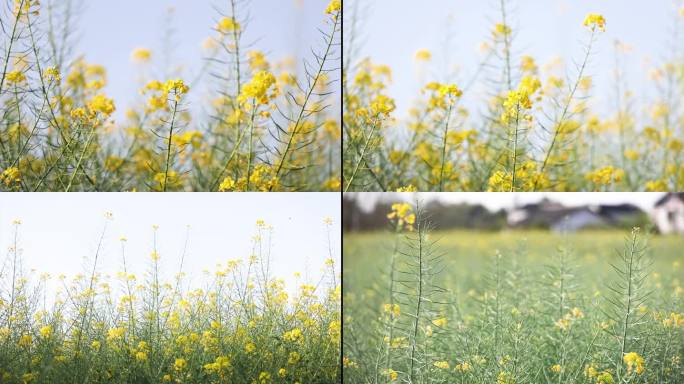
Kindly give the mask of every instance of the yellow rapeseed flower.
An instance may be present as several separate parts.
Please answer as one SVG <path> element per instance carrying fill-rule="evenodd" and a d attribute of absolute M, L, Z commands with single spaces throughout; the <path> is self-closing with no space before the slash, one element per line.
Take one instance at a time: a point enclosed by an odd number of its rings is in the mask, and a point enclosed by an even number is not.
<path fill-rule="evenodd" d="M 432 56 L 431 52 L 425 49 L 420 49 L 422 50 L 417 51 L 415 55 L 415 59 L 418 61 L 430 61 L 432 57 Z"/>
<path fill-rule="evenodd" d="M 383 304 L 383 309 L 385 313 L 391 313 L 394 317 L 398 317 L 401 313 L 400 305 L 398 304 Z"/>
<path fill-rule="evenodd" d="M 583 23 L 583 25 L 589 27 L 593 31 L 598 28 L 600 31 L 605 32 L 605 28 L 606 20 L 602 15 L 598 14 L 592 13 L 588 14 Z"/>
<path fill-rule="evenodd" d="M 301 357 L 299 353 L 297 352 L 290 352 L 288 358 L 288 364 L 293 365 L 297 364 L 300 360 Z"/>
<path fill-rule="evenodd" d="M 9 167 L 3 171 L 0 175 L 0 183 L 4 183 L 7 187 L 13 183 L 19 183 L 21 180 L 21 175 L 19 169 L 16 167 Z"/>
<path fill-rule="evenodd" d="M 189 91 L 189 87 L 184 84 L 183 80 L 179 79 L 172 79 L 174 80 L 169 80 L 165 83 L 164 87 L 164 91 L 166 95 L 173 93 L 176 101 L 180 101 L 181 96 L 185 94 Z"/>
<path fill-rule="evenodd" d="M 8 72 L 6 75 L 6 79 L 9 83 L 14 84 L 18 84 L 22 83 L 26 81 L 26 77 L 24 73 L 21 71 L 16 70 L 14 71 Z"/>
<path fill-rule="evenodd" d="M 658 180 L 650 180 L 646 182 L 645 186 L 645 190 L 649 192 L 652 192 L 667 191 L 668 188 L 667 183 L 665 180 L 660 179 Z"/>
<path fill-rule="evenodd" d="M 29 14 L 29 13 L 35 16 L 39 16 L 39 8 L 40 4 L 39 0 L 14 0 L 15 5 L 14 8 L 14 13 L 18 15 L 21 14 L 25 20 L 25 16 Z"/>
<path fill-rule="evenodd" d="M 684 314 L 679 314 L 672 312 L 669 317 L 664 319 L 663 321 L 663 325 L 667 328 L 672 327 L 684 327 Z"/>
<path fill-rule="evenodd" d="M 610 166 L 607 166 L 588 173 L 585 176 L 586 179 L 597 185 L 609 185 L 614 182 L 615 183 L 619 183 L 623 179 L 624 175 L 624 170 Z"/>
<path fill-rule="evenodd" d="M 93 97 L 87 107 L 92 111 L 101 113 L 106 116 L 110 116 L 115 110 L 114 100 L 107 98 L 105 95 L 99 94 Z"/>
<path fill-rule="evenodd" d="M 111 342 L 119 339 L 122 338 L 126 331 L 126 329 L 121 327 L 117 327 L 119 328 L 113 328 L 107 331 L 107 341 Z"/>
<path fill-rule="evenodd" d="M 266 71 L 258 71 L 249 82 L 243 86 L 241 94 L 238 97 L 238 102 L 245 103 L 252 100 L 257 104 L 265 105 L 276 96 L 276 90 L 274 86 L 276 82 L 275 76 L 271 73 Z"/>
<path fill-rule="evenodd" d="M 411 185 L 406 185 L 408 186 L 401 187 L 396 190 L 396 192 L 417 192 L 417 188 L 415 186 Z"/>
<path fill-rule="evenodd" d="M 31 345 L 33 340 L 31 335 L 28 335 L 26 334 L 21 336 L 17 344 L 20 347 L 29 348 Z"/>
<path fill-rule="evenodd" d="M 295 328 L 290 331 L 286 332 L 283 334 L 283 338 L 285 341 L 294 342 L 301 340 L 303 337 L 301 330 L 299 328 Z"/>
<path fill-rule="evenodd" d="M 131 60 L 135 62 L 149 62 L 152 56 L 152 54 L 150 50 L 146 48 L 136 48 L 131 54 Z"/>
<path fill-rule="evenodd" d="M 638 374 L 642 374 L 644 371 L 644 359 L 635 352 L 629 352 L 624 355 L 623 360 L 626 365 L 627 363 L 628 371 L 630 373 L 634 370 Z"/>
<path fill-rule="evenodd" d="M 575 318 L 579 319 L 584 317 L 584 314 L 581 309 L 575 307 L 571 309 L 570 314 Z"/>
<path fill-rule="evenodd" d="M 176 358 L 174 364 L 174 370 L 180 372 L 184 370 L 187 366 L 187 362 L 185 359 L 181 358 Z"/>
<path fill-rule="evenodd" d="M 392 383 L 398 379 L 398 372 L 392 369 L 388 369 L 384 371 L 385 374 Z"/>
<path fill-rule="evenodd" d="M 221 183 L 219 187 L 219 192 L 233 191 L 232 190 L 236 188 L 236 183 L 234 179 L 228 175 Z"/>
<path fill-rule="evenodd" d="M 40 335 L 44 338 L 49 338 L 52 334 L 53 330 L 52 326 L 48 325 L 41 327 L 39 331 Z"/>
<path fill-rule="evenodd" d="M 325 13 L 328 14 L 333 14 L 340 11 L 341 9 L 341 0 L 331 0 L 327 7 L 326 8 Z"/>
<path fill-rule="evenodd" d="M 601 373 L 595 378 L 597 379 L 596 384 L 613 384 L 615 383 L 613 377 L 611 373 L 607 371 L 605 371 Z"/>
<path fill-rule="evenodd" d="M 447 320 L 446 318 L 439 318 L 432 321 L 432 324 L 438 327 L 442 327 L 446 326 L 448 321 Z"/>
<path fill-rule="evenodd" d="M 411 205 L 407 203 L 396 203 L 391 205 L 391 212 L 387 216 L 388 219 L 393 222 L 396 222 L 397 229 L 401 229 L 405 228 L 410 231 L 413 230 L 413 225 L 415 221 L 416 216 L 412 211 Z"/>
<path fill-rule="evenodd" d="M 512 32 L 511 28 L 507 25 L 502 23 L 497 23 L 494 28 L 492 34 L 494 38 L 504 37 L 508 35 Z"/>
<path fill-rule="evenodd" d="M 383 117 L 387 117 L 390 113 L 394 111 L 396 107 L 393 99 L 382 94 L 377 96 L 370 102 L 371 114 L 374 116 L 378 116 L 383 115 Z"/>
<path fill-rule="evenodd" d="M 219 22 L 216 28 L 220 33 L 225 34 L 236 32 L 240 32 L 240 24 L 232 17 L 223 17 Z"/>
<path fill-rule="evenodd" d="M 56 82 L 60 82 L 61 78 L 59 71 L 54 67 L 49 67 L 45 70 L 44 75 L 44 77 L 49 80 L 55 81 Z"/>

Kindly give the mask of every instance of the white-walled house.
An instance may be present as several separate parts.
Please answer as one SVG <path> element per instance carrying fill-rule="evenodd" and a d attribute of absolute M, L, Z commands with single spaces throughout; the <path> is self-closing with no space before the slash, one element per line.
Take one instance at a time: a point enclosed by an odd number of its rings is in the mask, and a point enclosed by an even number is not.
<path fill-rule="evenodd" d="M 599 205 L 577 206 L 568 207 L 556 202 L 544 198 L 541 202 L 528 204 L 510 209 L 507 213 L 507 223 L 510 228 L 523 227 L 536 227 L 547 228 L 557 232 L 572 232 L 587 228 L 619 226 L 644 214 L 637 206 L 626 203 L 610 205 Z"/>
<path fill-rule="evenodd" d="M 653 210 L 653 220 L 661 234 L 684 234 L 684 193 L 668 193 L 663 197 L 657 201 Z"/>

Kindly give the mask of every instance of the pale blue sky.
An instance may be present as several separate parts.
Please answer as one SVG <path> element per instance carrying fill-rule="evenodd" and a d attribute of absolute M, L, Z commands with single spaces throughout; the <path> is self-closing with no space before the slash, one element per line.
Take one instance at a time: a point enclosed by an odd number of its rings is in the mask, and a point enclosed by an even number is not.
<path fill-rule="evenodd" d="M 126 236 L 127 264 L 140 274 L 149 266 L 152 248 L 153 224 L 158 224 L 158 250 L 163 270 L 169 278 L 177 272 L 187 226 L 191 225 L 188 251 L 185 261 L 186 270 L 196 282 L 200 280 L 204 267 L 214 272 L 216 263 L 238 258 L 246 259 L 251 254 L 251 238 L 256 232 L 256 219 L 262 219 L 274 227 L 272 265 L 274 275 L 292 282 L 294 272 L 308 273 L 312 281 L 318 279 L 328 253 L 326 226 L 323 221 L 326 216 L 332 217 L 331 236 L 335 260 L 339 260 L 340 218 L 340 195 L 336 193 L 193 193 L 38 193 L 22 194 L 0 193 L 0 248 L 3 261 L 13 238 L 13 219 L 21 219 L 20 243 L 26 268 L 36 268 L 39 273 L 47 272 L 55 276 L 63 272 L 69 276 L 89 270 L 105 220 L 103 215 L 105 211 L 112 211 L 114 218 L 109 224 L 98 266 L 100 271 L 114 274 L 121 269 L 120 236 Z"/>
<path fill-rule="evenodd" d="M 418 2 L 413 0 L 350 0 L 346 5 L 349 9 L 352 2 L 358 2 L 365 11 L 362 18 L 363 28 L 363 43 L 358 57 L 369 56 L 376 63 L 389 65 L 393 70 L 394 81 L 387 92 L 396 99 L 398 118 L 406 117 L 406 110 L 417 97 L 420 89 L 428 81 L 450 81 L 462 85 L 469 79 L 484 56 L 478 52 L 479 43 L 489 38 L 493 25 L 500 21 L 499 0 L 426 0 Z M 670 53 L 669 45 L 677 9 L 675 0 L 512 0 L 510 19 L 516 35 L 513 49 L 514 53 L 532 55 L 540 66 L 559 55 L 568 64 L 582 59 L 583 44 L 587 41 L 588 33 L 582 23 L 587 13 L 601 13 L 607 20 L 606 32 L 600 35 L 587 74 L 592 76 L 596 86 L 592 102 L 604 109 L 613 96 L 612 76 L 614 57 L 613 43 L 617 39 L 633 47 L 632 53 L 628 54 L 624 62 L 626 73 L 632 89 L 638 95 L 647 95 L 644 90 L 653 88 L 646 75 L 654 63 L 661 63 Z M 420 71 L 413 57 L 419 49 L 429 49 L 433 54 L 433 59 L 427 68 Z M 446 80 L 443 74 L 456 63 L 461 69 L 460 76 Z M 471 108 L 473 104 L 471 94 L 464 102 Z M 452 42 L 445 50 L 447 34 Z M 476 107 L 483 108 L 482 102 L 476 102 Z M 637 103 L 637 108 L 645 107 Z"/>
<path fill-rule="evenodd" d="M 131 53 L 138 46 L 152 49 L 153 59 L 145 74 L 159 78 L 164 72 L 164 36 L 169 27 L 174 30 L 172 59 L 174 66 L 181 65 L 183 69 L 183 78 L 189 83 L 199 72 L 205 62 L 202 44 L 208 36 L 216 35 L 213 29 L 220 17 L 216 9 L 227 11 L 229 0 L 119 0 L 115 1 L 99 0 L 82 0 L 82 11 L 76 24 L 78 31 L 76 54 L 83 54 L 87 62 L 105 65 L 108 71 L 109 83 L 105 91 L 117 101 L 118 116 L 133 102 L 138 94 L 140 83 L 136 81 L 141 73 L 140 66 L 132 64 L 130 59 Z M 242 11 L 238 10 L 240 16 L 250 15 L 250 22 L 245 30 L 244 43 L 254 43 L 250 49 L 257 49 L 267 53 L 269 60 L 273 62 L 291 56 L 301 62 L 302 58 L 311 59 L 310 47 L 319 48 L 321 42 L 319 28 L 325 29 L 325 22 L 330 16 L 323 14 L 328 2 L 323 0 L 251 0 L 244 4 Z M 174 8 L 171 25 L 167 24 L 169 8 Z M 192 92 L 191 100 L 196 102 L 201 93 Z M 204 78 L 204 85 L 211 82 L 212 78 Z"/>

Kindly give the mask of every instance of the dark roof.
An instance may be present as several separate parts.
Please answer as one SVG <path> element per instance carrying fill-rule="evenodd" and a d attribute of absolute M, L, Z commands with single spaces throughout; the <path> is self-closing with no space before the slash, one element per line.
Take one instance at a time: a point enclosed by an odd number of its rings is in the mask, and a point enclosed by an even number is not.
<path fill-rule="evenodd" d="M 625 204 L 606 205 L 586 206 L 566 207 L 561 204 L 549 201 L 543 201 L 539 204 L 527 204 L 520 208 L 527 212 L 527 216 L 514 225 L 519 226 L 540 225 L 538 224 L 552 225 L 563 221 L 566 217 L 580 213 L 588 213 L 596 217 L 606 223 L 616 223 L 626 216 L 641 214 L 643 211 L 635 205 L 624 203 Z"/>
<path fill-rule="evenodd" d="M 599 214 L 604 215 L 627 214 L 638 213 L 642 212 L 640 208 L 632 204 L 624 203 L 623 204 L 611 205 L 599 205 L 596 210 Z"/>
<path fill-rule="evenodd" d="M 599 216 L 586 207 L 563 207 L 559 209 L 554 207 L 554 209 L 550 209 L 536 210 L 533 212 L 528 211 L 528 216 L 514 225 L 519 226 L 538 225 L 542 224 L 549 225 L 563 221 L 567 217 L 578 213 L 585 212 L 595 216 Z"/>
<path fill-rule="evenodd" d="M 679 192 L 677 193 L 667 193 L 655 203 L 655 207 L 665 204 L 668 200 L 672 198 L 676 198 L 683 202 L 684 202 L 684 192 Z"/>

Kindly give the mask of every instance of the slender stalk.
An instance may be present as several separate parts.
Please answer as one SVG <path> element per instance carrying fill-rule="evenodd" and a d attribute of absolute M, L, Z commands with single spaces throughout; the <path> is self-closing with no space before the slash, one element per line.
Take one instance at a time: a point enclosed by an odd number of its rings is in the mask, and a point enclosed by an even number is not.
<path fill-rule="evenodd" d="M 561 132 L 562 124 L 565 120 L 568 114 L 571 103 L 578 88 L 590 56 L 592 47 L 595 39 L 595 28 L 593 28 L 591 34 L 588 46 L 586 50 L 585 56 L 579 71 L 577 79 L 573 86 L 562 111 L 560 118 L 556 123 L 553 136 L 549 146 L 544 156 L 543 162 L 539 172 L 539 176 L 543 174 L 548 164 L 548 162 L 553 152 L 554 147 Z M 540 177 L 537 177 L 534 185 L 533 192 L 537 189 Z"/>
<path fill-rule="evenodd" d="M 121 241 L 121 248 L 123 267 L 124 276 L 126 283 L 126 287 L 128 296 L 129 310 L 129 316 L 128 320 L 129 326 L 129 331 L 132 336 L 135 329 L 135 319 L 133 303 L 133 296 L 128 274 L 125 253 L 125 241 Z"/>
<path fill-rule="evenodd" d="M 301 124 L 302 124 L 308 103 L 320 78 L 324 71 L 324 66 L 331 52 L 334 40 L 338 27 L 340 12 L 332 16 L 334 21 L 332 31 L 330 34 L 326 43 L 326 48 L 322 57 L 318 60 L 319 64 L 318 69 L 310 85 L 300 109 L 297 118 L 294 123 L 292 131 L 289 135 L 288 142 L 277 163 L 278 164 L 273 179 L 277 180 L 286 162 L 294 143 L 295 136 L 297 136 Z M 269 191 L 273 190 L 274 184 L 269 189 Z"/>
<path fill-rule="evenodd" d="M 96 130 L 94 126 L 91 130 L 85 145 L 78 160 L 75 168 L 69 180 L 68 184 L 65 189 L 65 192 L 69 192 L 69 191 L 78 172 L 82 162 L 92 141 L 95 136 Z"/>
<path fill-rule="evenodd" d="M 511 54 L 511 42 L 509 39 L 511 33 L 504 33 L 504 45 L 505 67 L 505 74 L 507 85 L 507 89 L 510 90 L 512 89 L 512 85 Z M 505 0 L 500 0 L 500 8 L 502 16 L 502 22 L 504 26 L 508 27 L 507 20 L 507 15 L 505 3 Z"/>
<path fill-rule="evenodd" d="M 174 99 L 174 106 L 172 116 L 167 143 L 166 156 L 164 176 L 163 187 L 163 191 L 166 192 L 168 183 L 168 176 L 171 164 L 172 141 L 175 122 L 177 111 L 178 105 L 178 101 Z"/>
<path fill-rule="evenodd" d="M 440 176 L 439 181 L 439 192 L 443 192 L 443 182 L 445 162 L 446 157 L 447 141 L 449 126 L 453 105 L 450 101 L 448 110 L 445 121 L 444 135 L 443 138 L 441 156 Z"/>
<path fill-rule="evenodd" d="M 386 351 L 386 361 L 385 365 L 387 369 L 391 369 L 392 365 L 392 355 L 391 351 L 392 345 L 392 341 L 394 337 L 394 306 L 395 302 L 394 297 L 395 267 L 399 244 L 399 235 L 397 232 L 395 239 L 392 255 L 390 267 L 390 285 L 389 289 L 390 299 L 390 311 L 389 313 L 390 317 L 390 321 L 388 325 L 388 330 L 389 344 Z"/>
<path fill-rule="evenodd" d="M 257 100 L 253 99 L 252 104 L 252 109 L 248 131 L 249 132 L 248 137 L 248 157 L 247 161 L 246 182 L 246 186 L 245 191 L 249 191 L 252 165 L 253 149 L 254 124 L 255 119 L 256 107 L 256 101 Z"/>
<path fill-rule="evenodd" d="M 12 47 L 17 37 L 17 28 L 24 6 L 25 2 L 30 0 L 20 0 L 19 5 L 18 11 L 15 16 L 13 23 L 12 30 L 9 43 L 7 49 L 4 60 L 4 67 L 0 79 L 0 95 L 2 95 L 3 87 L 8 71 L 8 67 L 12 51 Z"/>
<path fill-rule="evenodd" d="M 78 337 L 75 351 L 76 355 L 80 355 L 81 351 L 81 343 L 84 336 L 86 325 L 90 324 L 89 308 L 94 305 L 95 295 L 93 288 L 94 286 L 98 260 L 107 228 L 108 220 L 106 220 L 97 245 L 88 289 L 86 297 L 86 302 L 83 310 L 83 314 L 78 332 Z M 82 383 L 86 383 L 88 375 L 90 371 L 89 367 L 86 367 L 86 373 L 82 377 Z M 74 379 L 78 378 L 79 373 L 75 370 L 74 374 L 76 375 Z"/>
<path fill-rule="evenodd" d="M 517 163 L 518 158 L 517 153 L 518 149 L 517 147 L 518 143 L 519 127 L 519 117 L 521 111 L 520 107 L 520 103 L 518 101 L 516 108 L 517 108 L 515 124 L 514 133 L 513 145 L 512 158 L 512 178 L 510 192 L 515 192 L 516 179 Z"/>
<path fill-rule="evenodd" d="M 382 192 L 386 192 L 387 188 L 380 178 L 372 168 L 368 167 L 368 171 L 373 179 L 378 185 Z M 359 146 L 352 143 L 357 156 L 361 156 L 362 150 Z M 344 123 L 343 128 L 347 137 L 351 137 L 348 127 Z M 402 162 L 404 158 L 405 160 L 406 155 L 402 157 Z M 361 160 L 364 162 L 366 160 Z"/>
<path fill-rule="evenodd" d="M 617 375 L 618 379 L 621 379 L 622 364 L 622 359 L 626 352 L 629 324 L 632 307 L 634 260 L 637 250 L 636 251 L 637 232 L 633 231 L 629 251 L 629 257 L 627 261 L 627 268 L 626 273 L 627 285 L 626 306 L 622 323 L 622 333 L 620 336 L 620 354 L 617 361 Z"/>
<path fill-rule="evenodd" d="M 417 340 L 421 311 L 421 307 L 423 299 L 423 291 L 424 279 L 423 272 L 424 266 L 423 253 L 424 231 L 422 223 L 418 222 L 418 266 L 417 304 L 416 305 L 415 318 L 412 333 L 412 340 L 410 352 L 410 382 L 415 382 L 415 356 L 417 344 Z"/>
<path fill-rule="evenodd" d="M 374 135 L 376 127 L 378 123 L 377 118 L 375 119 L 371 127 L 371 131 L 367 137 L 358 159 L 354 167 L 351 175 L 343 192 L 347 192 L 352 184 L 355 177 L 358 172 L 360 166 L 365 160 L 366 153 L 369 147 Z"/>
<path fill-rule="evenodd" d="M 241 78 L 240 55 L 240 36 L 242 32 L 237 30 L 239 28 L 233 28 L 233 32 L 232 34 L 234 47 L 234 55 L 236 74 L 236 88 L 237 92 L 233 100 L 234 107 L 232 108 L 236 109 L 240 107 L 237 104 L 237 99 L 241 92 Z M 231 16 L 235 21 L 236 17 L 236 0 L 231 0 Z M 238 119 L 236 123 L 236 142 L 240 135 L 240 120 Z"/>
<path fill-rule="evenodd" d="M 13 254 L 12 271 L 12 280 L 10 298 L 10 305 L 8 315 L 8 328 L 12 330 L 13 315 L 16 297 L 15 296 L 17 275 L 17 264 L 18 252 L 17 248 L 18 240 L 18 224 L 15 224 L 15 229 L 13 239 L 13 243 L 12 250 Z M 6 342 L 10 340 L 7 338 Z"/>

